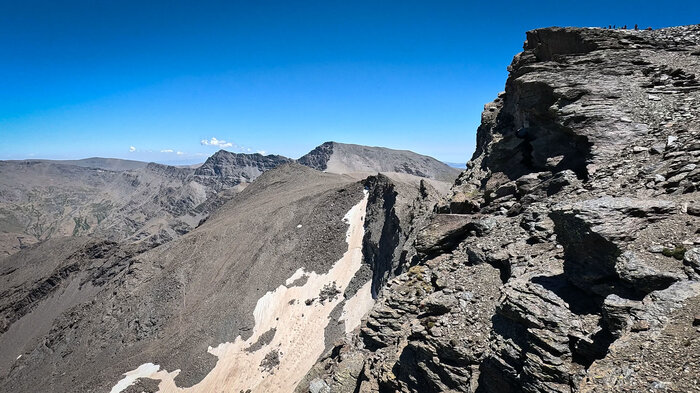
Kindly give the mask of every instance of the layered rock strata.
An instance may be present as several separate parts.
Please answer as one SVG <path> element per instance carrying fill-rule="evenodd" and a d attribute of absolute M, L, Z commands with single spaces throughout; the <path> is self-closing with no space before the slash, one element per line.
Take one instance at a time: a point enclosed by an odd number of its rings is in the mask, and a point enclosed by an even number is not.
<path fill-rule="evenodd" d="M 389 280 L 372 311 L 355 334 L 341 340 L 322 358 L 297 392 L 559 392 L 700 391 L 700 332 L 697 317 L 700 300 L 700 216 L 700 80 L 700 25 L 649 31 L 567 28 L 546 28 L 528 32 L 523 52 L 514 57 L 504 93 L 485 107 L 477 134 L 477 150 L 445 201 L 418 231 L 413 246 L 417 256 L 400 268 L 404 272 Z"/>

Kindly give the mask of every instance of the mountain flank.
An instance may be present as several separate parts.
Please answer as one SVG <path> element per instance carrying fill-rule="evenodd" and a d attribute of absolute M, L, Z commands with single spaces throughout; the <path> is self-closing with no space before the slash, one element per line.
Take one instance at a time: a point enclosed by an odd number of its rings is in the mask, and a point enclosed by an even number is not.
<path fill-rule="evenodd" d="M 198 182 L 205 184 L 212 184 L 214 188 L 218 190 L 234 186 L 243 183 L 248 183 L 253 181 L 264 172 L 280 165 L 295 161 L 291 159 L 277 155 L 270 155 L 264 156 L 258 153 L 250 154 L 238 153 L 234 153 L 223 150 L 219 150 L 194 171 L 194 175 Z"/>
<path fill-rule="evenodd" d="M 213 212 L 207 220 L 187 234 L 163 244 L 115 242 L 79 237 L 54 238 L 3 259 L 0 275 L 2 292 L 0 345 L 5 350 L 0 358 L 0 391 L 40 391 L 48 379 L 54 391 L 127 391 L 156 382 L 165 392 L 185 388 L 203 392 L 217 391 L 234 386 L 239 390 L 292 391 L 320 355 L 331 347 L 331 343 L 357 327 L 397 262 L 416 256 L 409 248 L 415 233 L 409 230 L 412 223 L 436 204 L 440 197 L 428 184 L 396 183 L 381 174 L 359 182 L 354 176 L 320 172 L 292 162 L 267 171 Z M 246 378 L 236 377 L 245 368 Z M 189 174 L 176 170 L 173 176 Z"/>
<path fill-rule="evenodd" d="M 459 173 L 458 169 L 453 168 L 431 157 L 404 150 L 396 150 L 380 147 L 374 147 L 334 142 L 325 142 L 300 158 L 299 163 L 315 169 L 332 173 L 359 173 L 394 172 L 443 181 L 452 182 Z"/>
<path fill-rule="evenodd" d="M 278 155 L 244 154 L 220 150 L 196 167 L 179 167 L 153 163 L 102 158 L 68 161 L 34 160 L 14 161 L 0 161 L 0 250 L 0 256 L 10 255 L 33 244 L 58 236 L 92 236 L 113 241 L 147 242 L 156 245 L 171 241 L 192 230 L 212 212 L 252 182 L 264 172 L 295 160 Z M 354 145 L 344 145 L 357 150 L 352 157 L 363 165 L 336 171 L 334 173 L 354 173 L 357 181 L 388 168 L 402 173 L 388 173 L 399 182 L 412 182 L 417 187 L 421 179 L 431 177 L 431 185 L 441 192 L 446 193 L 457 172 L 448 181 L 434 180 L 450 172 L 436 160 L 410 152 L 376 148 L 363 149 Z M 440 170 L 413 171 L 413 165 L 417 165 L 416 156 Z M 390 167 L 379 163 L 384 154 L 395 166 Z"/>
<path fill-rule="evenodd" d="M 38 159 L 20 160 L 17 162 L 33 162 L 52 163 L 66 165 L 72 165 L 82 167 L 108 170 L 113 171 L 121 171 L 132 170 L 146 167 L 149 163 L 140 161 L 98 157 L 91 157 L 89 158 L 74 160 L 52 160 Z"/>

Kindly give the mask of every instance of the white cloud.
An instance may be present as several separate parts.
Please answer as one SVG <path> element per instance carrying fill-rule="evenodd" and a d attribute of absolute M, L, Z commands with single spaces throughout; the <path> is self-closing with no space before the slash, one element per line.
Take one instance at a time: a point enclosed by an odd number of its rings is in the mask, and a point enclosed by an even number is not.
<path fill-rule="evenodd" d="M 182 155 L 187 154 L 181 151 L 177 151 L 176 154 L 178 155 Z"/>
<path fill-rule="evenodd" d="M 133 146 L 130 146 L 129 148 L 129 152 L 135 152 L 136 150 L 137 149 Z"/>
<path fill-rule="evenodd" d="M 165 149 L 160 151 L 162 153 L 171 153 L 175 152 L 171 149 Z"/>
<path fill-rule="evenodd" d="M 216 146 L 222 148 L 227 148 L 235 146 L 232 142 L 228 142 L 224 140 L 217 139 L 216 137 L 212 137 L 212 138 L 208 140 L 203 138 L 200 142 L 201 145 L 208 146 Z"/>
<path fill-rule="evenodd" d="M 256 152 L 262 155 L 266 155 L 266 151 L 264 150 L 259 150 Z"/>

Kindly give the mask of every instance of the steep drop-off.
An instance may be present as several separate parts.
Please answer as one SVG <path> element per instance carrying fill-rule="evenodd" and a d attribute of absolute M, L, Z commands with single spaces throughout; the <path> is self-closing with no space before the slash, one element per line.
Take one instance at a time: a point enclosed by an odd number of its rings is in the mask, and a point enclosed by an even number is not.
<path fill-rule="evenodd" d="M 505 91 L 485 107 L 477 134 L 477 151 L 454 185 L 452 194 L 418 232 L 413 245 L 418 257 L 403 262 L 404 273 L 389 280 L 375 306 L 356 334 L 336 343 L 296 390 L 300 392 L 583 392 L 700 391 L 700 216 L 700 81 L 700 25 L 649 31 L 567 28 L 548 28 L 528 32 L 523 52 L 514 57 Z"/>
<path fill-rule="evenodd" d="M 700 143 L 700 25 L 650 31 L 550 28 L 528 32 L 523 52 L 514 58 L 504 92 L 485 108 L 477 135 L 477 150 L 443 201 L 432 185 L 442 169 L 428 161 L 403 160 L 408 167 L 395 166 L 400 152 L 327 142 L 298 161 L 305 166 L 281 158 L 241 157 L 222 153 L 197 170 L 148 164 L 146 178 L 129 171 L 104 175 L 71 165 L 69 170 L 97 182 L 98 188 L 65 192 L 65 199 L 38 198 L 51 208 L 77 197 L 82 207 L 92 194 L 129 179 L 134 188 L 151 178 L 159 195 L 142 194 L 149 211 L 179 215 L 207 211 L 207 219 L 171 242 L 118 242 L 79 237 L 54 238 L 0 260 L 0 391 L 142 392 L 228 390 L 322 392 L 478 392 L 482 393 L 561 392 L 700 391 Z M 217 188 L 194 180 L 222 178 L 229 185 L 260 175 L 242 191 L 223 200 L 199 199 Z M 7 186 L 0 197 L 37 201 L 31 186 L 17 191 Z M 43 177 L 38 186 L 48 186 L 56 168 L 37 162 Z M 21 173 L 30 166 L 2 173 Z"/>

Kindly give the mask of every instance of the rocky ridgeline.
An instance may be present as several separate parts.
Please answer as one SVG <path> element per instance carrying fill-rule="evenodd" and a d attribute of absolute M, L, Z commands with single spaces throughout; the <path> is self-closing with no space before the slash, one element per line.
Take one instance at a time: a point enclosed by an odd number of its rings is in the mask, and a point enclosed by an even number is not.
<path fill-rule="evenodd" d="M 374 174 L 378 172 L 389 173 L 400 173 L 452 183 L 460 171 L 446 164 L 431 157 L 404 150 L 397 150 L 385 148 L 333 142 L 325 142 L 298 159 L 298 163 L 322 171 L 333 173 L 355 173 Z"/>
<path fill-rule="evenodd" d="M 286 163 L 292 162 L 295 160 L 278 155 L 269 155 L 265 156 L 258 153 L 252 154 L 232 153 L 225 150 L 220 150 L 206 160 L 207 161 L 194 171 L 194 178 L 200 183 L 210 185 L 218 191 L 225 188 L 229 188 L 242 183 L 248 183 L 253 181 L 264 172 Z"/>
<path fill-rule="evenodd" d="M 392 267 L 401 274 L 389 279 L 372 311 L 358 332 L 336 343 L 298 387 L 299 392 L 581 392 L 700 391 L 700 81 L 700 25 L 646 31 L 564 28 L 546 28 L 528 32 L 523 52 L 514 57 L 505 91 L 493 102 L 486 105 L 477 134 L 477 151 L 453 186 L 451 198 L 438 204 L 412 239 L 415 256 Z"/>
<path fill-rule="evenodd" d="M 89 236 L 116 241 L 128 241 L 159 245 L 177 238 L 195 228 L 213 212 L 265 172 L 296 160 L 277 155 L 245 154 L 220 150 L 210 157 L 198 168 L 184 168 L 153 163 L 97 158 L 69 161 L 34 160 L 30 161 L 0 161 L 0 257 L 12 254 L 32 244 L 63 236 Z M 362 173 L 362 177 L 379 172 L 394 172 L 437 180 L 445 190 L 460 172 L 435 159 L 412 152 L 327 142 L 321 145 L 300 159 L 299 163 L 318 170 L 336 173 Z"/>

